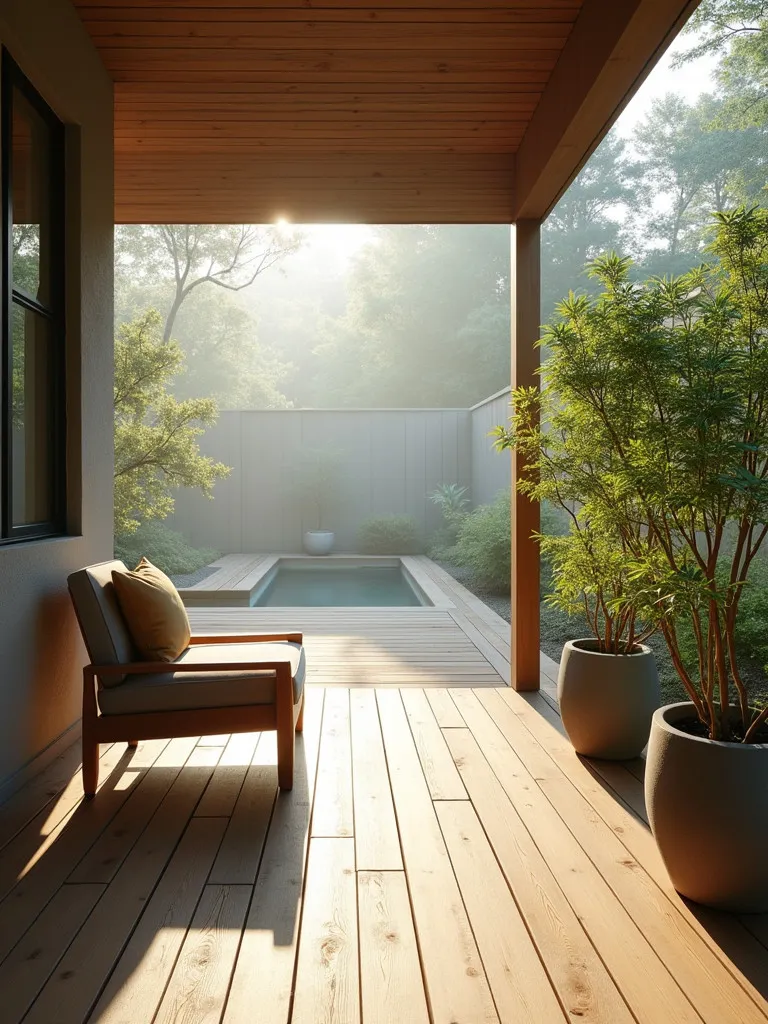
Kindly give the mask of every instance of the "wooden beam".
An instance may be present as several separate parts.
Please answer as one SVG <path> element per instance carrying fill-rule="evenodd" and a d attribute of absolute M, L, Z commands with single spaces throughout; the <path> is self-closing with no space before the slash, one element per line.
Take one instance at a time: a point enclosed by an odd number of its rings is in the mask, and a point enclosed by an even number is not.
<path fill-rule="evenodd" d="M 697 5 L 699 0 L 585 0 L 517 152 L 514 219 L 543 219 L 558 200 Z"/>
<path fill-rule="evenodd" d="M 511 684 L 517 691 L 539 690 L 539 640 L 540 630 L 539 607 L 539 547 L 532 535 L 540 529 L 540 506 L 517 491 L 516 486 L 522 468 L 517 453 L 512 453 L 511 554 Z M 512 387 L 539 385 L 539 356 L 535 343 L 539 336 L 540 316 L 540 221 L 523 219 L 512 226 L 511 241 L 512 355 Z"/>

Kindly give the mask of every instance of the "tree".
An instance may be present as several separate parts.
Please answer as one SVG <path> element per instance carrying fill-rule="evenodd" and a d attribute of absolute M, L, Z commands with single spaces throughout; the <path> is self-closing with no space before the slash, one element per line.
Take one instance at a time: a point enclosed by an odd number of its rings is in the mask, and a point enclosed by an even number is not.
<path fill-rule="evenodd" d="M 510 380 L 510 331 L 509 286 L 510 244 L 509 228 L 498 226 L 400 225 L 379 228 L 375 239 L 359 252 L 349 275 L 347 309 L 341 317 L 326 317 L 322 323 L 318 356 L 317 405 L 410 406 L 470 406 Z"/>
<path fill-rule="evenodd" d="M 171 489 L 182 486 L 198 488 L 210 497 L 214 482 L 228 474 L 229 468 L 200 453 L 197 441 L 204 427 L 213 423 L 217 416 L 216 404 L 210 399 L 188 399 L 180 402 L 168 392 L 169 383 L 183 370 L 184 356 L 177 343 L 162 341 L 162 318 L 157 311 L 151 310 L 119 328 L 115 346 L 115 531 L 117 535 L 131 534 L 144 521 L 167 518 L 174 505 Z"/>
<path fill-rule="evenodd" d="M 638 168 L 628 155 L 626 142 L 613 131 L 603 141 L 555 207 L 543 225 L 541 241 L 542 287 L 542 319 L 548 319 L 561 295 L 578 286 L 589 287 L 589 281 L 582 270 L 587 262 L 602 253 L 628 244 L 628 225 L 630 214 L 636 209 Z"/>
<path fill-rule="evenodd" d="M 642 222 L 642 233 L 647 241 L 637 249 L 644 250 L 643 269 L 645 273 L 683 273 L 701 261 L 713 210 L 719 213 L 735 207 L 743 196 L 744 183 L 759 174 L 764 161 L 763 140 L 755 129 L 725 128 L 719 119 L 724 101 L 709 95 L 702 95 L 695 104 L 689 104 L 676 94 L 669 93 L 655 104 L 633 134 L 632 143 L 638 154 L 638 164 L 642 182 L 639 192 L 642 207 L 648 211 Z"/>
<path fill-rule="evenodd" d="M 708 54 L 719 54 L 718 79 L 723 91 L 725 106 L 722 116 L 723 123 L 732 127 L 761 126 L 768 125 L 768 0 L 703 0 L 686 25 L 686 32 L 698 34 L 698 42 L 676 58 L 678 66 Z"/>
<path fill-rule="evenodd" d="M 515 392 L 512 430 L 498 430 L 499 445 L 520 450 L 523 473 L 520 489 L 533 498 L 555 500 L 570 512 L 577 531 L 586 524 L 594 538 L 618 538 L 629 583 L 659 623 L 677 673 L 711 739 L 756 741 L 768 708 L 756 715 L 741 668 L 737 643 L 738 612 L 751 567 L 768 532 L 768 209 L 739 209 L 715 215 L 716 233 L 709 251 L 717 260 L 680 277 L 655 278 L 639 287 L 629 279 L 630 260 L 612 254 L 594 261 L 589 269 L 604 289 L 598 297 L 569 295 L 543 333 L 550 355 L 543 372 L 544 389 L 522 388 Z M 693 653 L 690 657 L 681 642 L 681 623 L 691 630 Z M 735 704 L 739 712 L 736 724 L 730 710 Z"/>
<path fill-rule="evenodd" d="M 187 372 L 173 382 L 174 391 L 181 399 L 195 394 L 213 397 L 225 408 L 281 408 L 289 404 L 279 386 L 291 367 L 258 341 L 257 321 L 234 296 L 251 286 L 258 277 L 295 251 L 300 241 L 299 235 L 261 226 L 177 225 L 134 225 L 119 228 L 116 235 L 117 319 L 129 321 L 151 306 L 164 311 L 163 339 L 177 338 L 187 357 Z"/>
<path fill-rule="evenodd" d="M 251 286 L 258 276 L 296 250 L 299 244 L 299 235 L 285 234 L 277 228 L 254 225 L 125 225 L 117 231 L 116 242 L 119 262 L 130 271 L 136 281 L 172 281 L 172 296 L 165 318 L 162 340 L 169 341 L 174 331 L 175 318 L 184 302 L 197 288 L 209 284 L 234 293 Z"/>

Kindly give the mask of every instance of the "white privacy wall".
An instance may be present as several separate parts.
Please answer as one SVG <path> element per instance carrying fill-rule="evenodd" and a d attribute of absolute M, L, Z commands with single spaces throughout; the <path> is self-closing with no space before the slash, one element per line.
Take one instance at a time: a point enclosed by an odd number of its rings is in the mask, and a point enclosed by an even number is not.
<path fill-rule="evenodd" d="M 491 452 L 491 439 L 476 436 L 495 411 L 497 401 L 470 409 L 369 410 L 285 410 L 224 412 L 200 440 L 203 452 L 232 467 L 230 477 L 216 484 L 213 502 L 193 490 L 178 493 L 175 513 L 167 525 L 182 532 L 193 545 L 211 547 L 223 552 L 291 552 L 300 550 L 303 531 L 312 527 L 311 510 L 304 508 L 298 479 L 307 449 L 332 449 L 338 453 L 337 490 L 328 510 L 326 525 L 337 533 L 337 551 L 356 551 L 359 525 L 369 516 L 395 513 L 412 515 L 424 535 L 440 526 L 440 512 L 427 497 L 440 483 L 458 483 L 481 495 L 475 504 L 490 500 L 501 488 L 509 486 L 509 457 Z M 505 419 L 506 399 L 500 401 L 500 423 Z"/>

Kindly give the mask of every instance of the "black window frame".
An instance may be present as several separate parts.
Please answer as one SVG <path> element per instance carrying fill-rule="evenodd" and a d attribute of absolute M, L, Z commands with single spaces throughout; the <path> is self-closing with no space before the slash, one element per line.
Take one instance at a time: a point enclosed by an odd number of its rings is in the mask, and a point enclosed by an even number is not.
<path fill-rule="evenodd" d="M 66 197 L 65 166 L 65 126 L 33 86 L 4 47 L 0 59 L 0 186 L 2 190 L 2 290 L 0 356 L 0 416 L 0 546 L 17 541 L 66 535 L 66 498 L 67 416 L 65 273 L 66 267 L 65 211 Z M 14 303 L 42 317 L 49 323 L 52 350 L 48 400 L 52 435 L 47 469 L 51 490 L 52 515 L 47 521 L 13 525 L 13 359 L 12 320 Z M 50 223 L 49 298 L 45 304 L 13 287 L 13 250 L 12 127 L 14 91 L 18 91 L 42 119 L 49 131 L 50 159 L 48 190 Z"/>

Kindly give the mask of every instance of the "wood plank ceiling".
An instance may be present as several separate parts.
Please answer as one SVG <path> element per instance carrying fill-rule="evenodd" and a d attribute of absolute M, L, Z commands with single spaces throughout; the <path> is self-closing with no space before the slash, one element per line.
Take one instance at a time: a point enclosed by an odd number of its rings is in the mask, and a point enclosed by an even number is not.
<path fill-rule="evenodd" d="M 512 219 L 514 155 L 579 12 L 581 0 L 394 0 L 376 5 L 358 0 L 74 0 L 115 84 L 117 222 L 268 222 L 283 216 L 293 221 L 430 222 L 508 222 Z"/>

